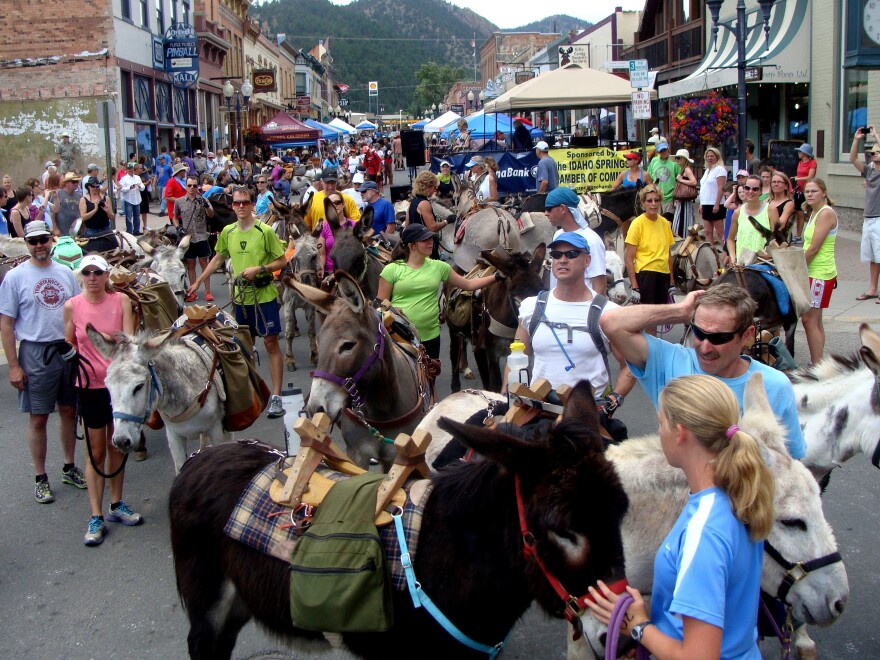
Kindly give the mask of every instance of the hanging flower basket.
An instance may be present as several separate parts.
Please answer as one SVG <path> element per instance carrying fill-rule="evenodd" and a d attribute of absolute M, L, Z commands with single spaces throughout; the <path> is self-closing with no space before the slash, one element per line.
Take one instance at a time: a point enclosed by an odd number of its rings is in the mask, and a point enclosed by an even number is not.
<path fill-rule="evenodd" d="M 264 134 L 260 126 L 255 124 L 245 129 L 242 134 L 245 142 L 247 144 L 257 145 L 262 143 L 264 139 Z"/>
<path fill-rule="evenodd" d="M 705 97 L 684 99 L 672 110 L 671 136 L 673 143 L 693 151 L 714 145 L 722 145 L 737 133 L 737 112 L 731 100 L 711 90 Z"/>

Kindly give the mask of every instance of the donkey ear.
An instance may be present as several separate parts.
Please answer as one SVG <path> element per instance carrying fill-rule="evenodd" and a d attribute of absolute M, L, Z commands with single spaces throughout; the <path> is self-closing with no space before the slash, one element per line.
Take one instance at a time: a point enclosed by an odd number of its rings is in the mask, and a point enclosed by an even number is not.
<path fill-rule="evenodd" d="M 767 415 L 775 416 L 770 405 L 763 382 L 763 377 L 759 372 L 755 372 L 748 380 L 744 391 L 743 402 L 743 411 L 748 412 L 758 410 Z"/>
<path fill-rule="evenodd" d="M 359 238 L 366 235 L 369 232 L 373 225 L 374 213 L 374 209 L 372 205 L 368 205 L 362 213 L 359 221 L 354 230 L 355 235 Z"/>
<path fill-rule="evenodd" d="M 438 426 L 468 447 L 474 450 L 489 460 L 498 464 L 513 472 L 520 472 L 530 466 L 541 465 L 546 459 L 547 447 L 539 443 L 526 441 L 493 428 L 457 422 L 442 416 L 438 421 Z"/>
<path fill-rule="evenodd" d="M 546 247 L 545 243 L 540 243 L 535 249 L 530 260 L 529 266 L 532 271 L 536 273 L 540 273 L 546 257 Z"/>
<path fill-rule="evenodd" d="M 192 238 L 192 234 L 186 234 L 181 240 L 177 247 L 177 251 L 181 256 L 177 257 L 182 260 L 182 255 L 186 252 L 190 245 Z"/>
<path fill-rule="evenodd" d="M 152 255 L 154 251 L 154 247 L 148 242 L 140 239 L 137 243 L 147 255 Z"/>
<path fill-rule="evenodd" d="M 128 343 L 123 337 L 127 339 L 127 335 L 117 336 L 113 336 L 102 333 L 95 329 L 91 323 L 87 323 L 86 328 L 87 334 L 95 347 L 102 356 L 106 358 L 111 359 L 121 346 Z"/>
<path fill-rule="evenodd" d="M 480 257 L 497 269 L 507 274 L 511 273 L 512 267 L 510 256 L 503 248 L 499 246 L 492 250 L 482 250 L 480 253 Z"/>
<path fill-rule="evenodd" d="M 324 205 L 325 215 L 328 221 L 338 224 L 339 222 L 339 217 L 335 207 L 330 200 L 329 197 L 325 197 L 323 201 Z"/>
<path fill-rule="evenodd" d="M 170 330 L 159 334 L 149 339 L 142 344 L 143 348 L 148 349 L 157 349 L 166 341 L 172 336 L 173 332 Z"/>
<path fill-rule="evenodd" d="M 876 380 L 880 381 L 880 336 L 872 330 L 868 324 L 864 323 L 860 325 L 859 332 L 861 344 L 859 351 L 860 356 L 865 365 L 872 371 Z"/>
<path fill-rule="evenodd" d="M 570 392 L 563 408 L 563 419 L 578 419 L 591 426 L 598 428 L 599 424 L 598 410 L 594 394 L 594 389 L 588 380 L 580 380 Z"/>
<path fill-rule="evenodd" d="M 329 293 L 313 287 L 301 283 L 289 276 L 283 278 L 284 284 L 289 288 L 295 291 L 308 303 L 312 305 L 317 309 L 325 314 L 329 314 L 332 308 L 336 297 Z"/>
<path fill-rule="evenodd" d="M 362 314 L 367 307 L 366 299 L 357 282 L 349 273 L 341 270 L 336 270 L 334 274 L 337 286 L 337 290 L 341 299 L 344 300 L 351 310 L 356 314 Z"/>

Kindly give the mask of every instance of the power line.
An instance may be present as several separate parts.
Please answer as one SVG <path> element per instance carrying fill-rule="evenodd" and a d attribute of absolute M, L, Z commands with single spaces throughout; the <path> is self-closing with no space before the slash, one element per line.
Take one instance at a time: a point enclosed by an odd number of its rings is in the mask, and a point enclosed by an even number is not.
<path fill-rule="evenodd" d="M 460 43 L 457 37 L 447 38 L 426 38 L 428 37 L 408 38 L 378 37 L 348 37 L 328 35 L 324 34 L 320 35 L 291 35 L 284 33 L 287 39 L 323 39 L 353 41 L 367 41 L 371 42 L 382 41 L 406 41 L 421 42 L 432 41 L 450 43 L 457 45 L 466 46 L 470 49 L 469 40 L 462 39 Z"/>

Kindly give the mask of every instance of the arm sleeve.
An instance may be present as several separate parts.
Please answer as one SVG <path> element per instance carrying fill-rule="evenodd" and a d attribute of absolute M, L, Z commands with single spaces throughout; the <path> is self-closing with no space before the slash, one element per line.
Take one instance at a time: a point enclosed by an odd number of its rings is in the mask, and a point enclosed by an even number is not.
<path fill-rule="evenodd" d="M 448 281 L 449 275 L 451 270 L 451 266 L 448 263 L 437 260 L 436 263 L 438 264 L 440 276 L 441 280 L 444 282 Z"/>
<path fill-rule="evenodd" d="M 720 628 L 724 627 L 725 604 L 731 565 L 733 558 L 731 547 L 725 538 L 712 528 L 703 527 L 698 529 L 694 518 L 689 525 L 684 542 L 683 554 L 669 611 L 676 614 L 700 620 Z"/>
<path fill-rule="evenodd" d="M 393 285 L 398 281 L 400 270 L 399 265 L 393 262 L 386 265 L 380 273 L 381 278 Z"/>
<path fill-rule="evenodd" d="M 229 232 L 226 230 L 224 230 L 219 233 L 215 248 L 216 253 L 220 254 L 226 257 L 229 257 L 227 238 Z"/>
<path fill-rule="evenodd" d="M 647 334 L 643 333 L 648 347 L 648 356 L 643 370 L 632 363 L 627 362 L 633 375 L 637 378 L 656 409 L 659 401 L 659 393 L 665 383 L 676 375 L 669 372 L 668 365 L 677 359 L 686 360 L 686 356 L 678 354 L 680 348 L 683 353 L 685 348 L 678 345 L 674 345 Z"/>
<path fill-rule="evenodd" d="M 342 195 L 346 211 L 346 215 L 351 219 L 356 221 L 360 219 L 361 215 L 360 210 L 354 200 L 350 197 L 346 195 Z"/>

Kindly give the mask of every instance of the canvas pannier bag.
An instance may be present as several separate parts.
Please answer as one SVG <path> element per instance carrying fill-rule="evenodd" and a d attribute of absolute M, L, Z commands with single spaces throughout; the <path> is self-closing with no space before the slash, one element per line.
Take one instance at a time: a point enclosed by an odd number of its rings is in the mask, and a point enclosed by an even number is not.
<path fill-rule="evenodd" d="M 225 411 L 223 423 L 224 430 L 231 432 L 240 431 L 250 427 L 266 408 L 271 393 L 268 387 L 257 371 L 254 362 L 253 343 L 247 327 L 234 328 L 229 326 L 220 326 L 211 328 L 221 342 L 214 347 L 218 356 L 218 368 L 221 373 L 226 392 Z"/>
<path fill-rule="evenodd" d="M 775 268 L 788 290 L 798 318 L 810 309 L 811 299 L 807 266 L 803 249 L 799 247 L 779 247 L 773 240 L 768 247 Z"/>
<path fill-rule="evenodd" d="M 301 629 L 325 632 L 380 632 L 388 630 L 393 625 L 393 607 L 391 586 L 384 549 L 374 520 L 378 487 L 385 477 L 381 474 L 368 472 L 335 483 L 319 507 L 312 524 L 297 541 L 290 558 L 290 610 L 292 624 Z"/>
<path fill-rule="evenodd" d="M 161 332 L 170 328 L 179 315 L 178 301 L 169 283 L 165 282 L 152 283 L 135 290 L 138 297 L 137 305 L 141 324 L 144 330 Z"/>

